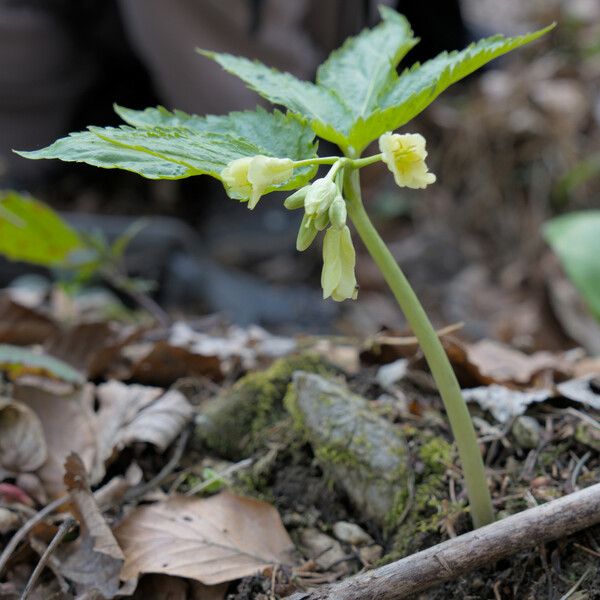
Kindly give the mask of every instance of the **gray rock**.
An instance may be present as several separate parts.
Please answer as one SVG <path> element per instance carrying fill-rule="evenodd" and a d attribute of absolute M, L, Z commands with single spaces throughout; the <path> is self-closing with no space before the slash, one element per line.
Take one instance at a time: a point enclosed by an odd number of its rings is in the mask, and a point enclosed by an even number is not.
<path fill-rule="evenodd" d="M 537 420 L 531 417 L 522 415 L 516 418 L 512 426 L 512 433 L 517 443 L 521 448 L 528 449 L 532 449 L 537 448 L 540 442 L 541 432 L 541 427 Z"/>
<path fill-rule="evenodd" d="M 364 531 L 361 527 L 353 523 L 345 521 L 338 521 L 333 526 L 333 534 L 338 540 L 355 546 L 362 546 L 372 544 L 373 540 L 369 534 Z"/>
<path fill-rule="evenodd" d="M 305 372 L 295 372 L 285 400 L 285 405 L 311 445 L 318 461 L 328 476 L 346 493 L 353 504 L 361 514 L 382 526 L 393 523 L 393 510 L 406 492 L 409 464 L 407 447 L 401 431 L 387 420 L 379 416 L 371 409 L 367 400 L 350 392 L 346 387 L 321 376 Z"/>
<path fill-rule="evenodd" d="M 383 555 L 383 550 L 382 546 L 378 545 L 372 545 L 370 546 L 366 546 L 359 549 L 359 556 L 363 564 L 367 566 L 373 566 Z"/>
<path fill-rule="evenodd" d="M 306 528 L 298 530 L 298 538 L 300 549 L 305 556 L 314 560 L 321 569 L 326 570 L 333 568 L 339 570 L 347 571 L 347 566 L 344 559 L 348 558 L 339 542 L 315 528 Z"/>

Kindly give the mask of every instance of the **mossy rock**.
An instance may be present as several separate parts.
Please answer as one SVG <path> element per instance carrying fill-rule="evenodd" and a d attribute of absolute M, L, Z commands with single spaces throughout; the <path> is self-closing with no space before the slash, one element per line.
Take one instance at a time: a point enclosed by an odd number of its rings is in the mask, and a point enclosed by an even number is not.
<path fill-rule="evenodd" d="M 408 450 L 401 430 L 372 410 L 367 400 L 350 392 L 346 386 L 313 373 L 295 372 L 284 402 L 286 407 L 293 417 L 296 428 L 312 447 L 315 457 L 329 478 L 344 491 L 360 516 L 384 527 L 388 524 L 389 516 L 394 513 L 398 499 L 405 496 L 409 473 Z"/>
<path fill-rule="evenodd" d="M 270 368 L 263 371 L 251 373 L 241 378 L 231 387 L 222 391 L 219 395 L 208 403 L 197 418 L 193 442 L 196 447 L 207 449 L 222 457 L 232 460 L 239 460 L 251 454 L 264 445 L 266 438 L 266 430 L 274 423 L 286 416 L 282 401 L 293 373 L 299 370 L 328 375 L 340 372 L 321 356 L 313 353 L 306 353 L 278 359 Z"/>
<path fill-rule="evenodd" d="M 463 504 L 452 504 L 447 501 L 447 483 L 444 478 L 447 465 L 453 463 L 454 447 L 441 437 L 435 436 L 428 439 L 418 439 L 419 447 L 416 453 L 421 468 L 414 484 L 413 496 L 406 495 L 396 506 L 396 522 L 398 526 L 394 534 L 391 552 L 381 561 L 385 563 L 402 558 L 440 540 L 440 525 L 449 515 L 465 512 L 467 507 Z M 400 517 L 404 518 L 399 524 Z"/>

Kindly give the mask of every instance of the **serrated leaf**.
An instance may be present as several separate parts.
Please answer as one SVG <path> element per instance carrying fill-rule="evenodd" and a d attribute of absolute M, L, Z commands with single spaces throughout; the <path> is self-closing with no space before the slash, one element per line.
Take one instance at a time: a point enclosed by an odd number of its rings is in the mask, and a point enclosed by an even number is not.
<path fill-rule="evenodd" d="M 0 369 L 8 371 L 13 377 L 17 377 L 28 374 L 39 374 L 61 380 L 69 383 L 82 384 L 85 380 L 81 373 L 62 361 L 47 355 L 35 353 L 27 349 L 6 344 L 0 344 Z"/>
<path fill-rule="evenodd" d="M 590 210 L 571 213 L 556 218 L 544 224 L 543 233 L 545 238 L 559 258 L 567 274 L 584 299 L 586 303 L 596 318 L 600 320 L 600 262 L 598 258 L 600 254 L 600 210 Z"/>
<path fill-rule="evenodd" d="M 221 116 L 198 117 L 179 111 L 172 113 L 162 107 L 140 111 L 117 107 L 118 113 L 135 127 L 127 126 L 102 128 L 90 127 L 89 131 L 72 134 L 39 151 L 18 153 L 29 158 L 57 158 L 67 161 L 83 162 L 105 168 L 118 168 L 134 172 L 151 179 L 176 179 L 205 174 L 218 178 L 222 170 L 229 162 L 242 157 L 260 154 L 278 157 L 289 157 L 296 160 L 317 156 L 313 130 L 295 116 L 268 112 L 262 109 Z M 314 176 L 317 167 L 301 167 L 288 182 L 267 189 L 267 191 L 296 189 Z"/>
<path fill-rule="evenodd" d="M 319 68 L 317 74 L 317 83 L 333 92 L 347 107 L 354 119 L 365 118 L 377 108 L 378 99 L 383 89 L 397 79 L 396 68 L 399 62 L 418 41 L 413 35 L 410 25 L 404 16 L 383 5 L 380 10 L 383 21 L 371 29 L 365 29 L 355 37 L 348 38 L 340 48 L 331 53 L 329 57 Z"/>
<path fill-rule="evenodd" d="M 434 101 L 440 93 L 493 59 L 539 38 L 553 28 L 554 24 L 535 32 L 515 37 L 493 36 L 476 42 L 459 52 L 443 53 L 421 65 L 417 64 L 405 71 L 391 82 L 378 99 L 379 108 L 366 119 L 359 119 L 354 125 L 350 133 L 350 142 L 356 149 L 361 149 L 387 131 L 391 131 L 407 123 Z"/>
<path fill-rule="evenodd" d="M 58 140 L 46 148 L 34 151 L 17 151 L 16 153 L 26 158 L 33 159 L 58 159 L 68 162 L 81 162 L 97 167 L 111 169 L 115 168 L 133 172 L 149 179 L 180 179 L 196 174 L 193 170 L 186 166 L 168 161 L 148 153 L 117 145 L 99 137 L 90 131 L 85 131 L 71 134 Z"/>
<path fill-rule="evenodd" d="M 170 111 L 161 106 L 140 111 L 115 106 L 115 110 L 120 117 L 130 125 L 140 128 L 152 128 L 156 127 L 171 128 L 187 128 L 195 131 L 219 134 L 229 134 L 246 141 L 261 149 L 262 153 L 269 156 L 299 160 L 316 156 L 317 146 L 314 141 L 315 135 L 307 122 L 290 113 L 286 114 L 276 110 L 271 113 L 260 107 L 253 111 L 244 111 L 234 112 L 224 115 L 208 115 L 204 117 L 189 114 L 179 110 Z"/>
<path fill-rule="evenodd" d="M 0 193 L 0 253 L 9 259 L 28 262 L 44 266 L 54 266 L 65 262 L 71 253 L 83 247 L 83 243 L 76 231 L 69 226 L 59 215 L 46 205 L 30 197 L 24 196 L 13 191 Z"/>
<path fill-rule="evenodd" d="M 347 144 L 345 133 L 349 131 L 352 121 L 349 111 L 336 95 L 324 87 L 298 79 L 289 73 L 270 68 L 259 62 L 231 55 L 198 50 L 199 53 L 215 61 L 227 71 L 244 81 L 249 87 L 274 104 L 282 105 L 294 112 L 304 116 L 309 120 L 314 131 L 321 137 L 343 147 Z"/>
<path fill-rule="evenodd" d="M 256 146 L 232 135 L 197 132 L 187 128 L 135 128 L 127 126 L 122 126 L 117 128 L 109 127 L 104 128 L 90 127 L 90 131 L 100 138 L 117 146 L 147 154 L 188 169 L 191 175 L 207 174 L 218 177 L 220 172 L 228 163 L 241 157 L 252 156 L 260 153 L 260 149 Z"/>

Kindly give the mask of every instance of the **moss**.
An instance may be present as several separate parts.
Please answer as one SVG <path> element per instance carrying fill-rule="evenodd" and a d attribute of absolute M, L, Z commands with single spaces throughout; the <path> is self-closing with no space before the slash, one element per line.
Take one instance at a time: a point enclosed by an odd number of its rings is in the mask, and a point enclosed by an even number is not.
<path fill-rule="evenodd" d="M 230 388 L 225 390 L 209 403 L 198 419 L 194 439 L 195 444 L 231 460 L 238 460 L 250 454 L 264 445 L 270 426 L 287 415 L 283 406 L 283 399 L 292 376 L 295 371 L 301 370 L 329 376 L 337 371 L 319 355 L 312 353 L 306 353 L 276 360 L 268 370 L 245 375 Z"/>
<path fill-rule="evenodd" d="M 389 533 L 394 532 L 391 552 L 382 559 L 382 564 L 401 558 L 421 549 L 430 539 L 439 537 L 440 524 L 449 515 L 467 510 L 463 504 L 452 504 L 447 501 L 447 485 L 445 479 L 446 466 L 453 462 L 454 447 L 441 437 L 433 437 L 422 443 L 417 452 L 417 456 L 422 465 L 422 471 L 416 478 L 412 499 L 407 490 L 400 490 L 394 500 L 394 505 L 388 516 L 386 529 Z M 411 508 L 406 516 L 407 507 Z M 404 517 L 403 522 L 399 522 Z"/>

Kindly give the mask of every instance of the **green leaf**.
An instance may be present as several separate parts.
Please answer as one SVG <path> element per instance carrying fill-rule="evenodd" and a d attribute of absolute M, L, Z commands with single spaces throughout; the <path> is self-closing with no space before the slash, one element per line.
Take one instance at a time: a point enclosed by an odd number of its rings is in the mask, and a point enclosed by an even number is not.
<path fill-rule="evenodd" d="M 8 371 L 12 378 L 19 377 L 23 375 L 35 374 L 39 374 L 75 384 L 83 384 L 85 379 L 80 372 L 76 370 L 66 363 L 51 356 L 35 353 L 27 349 L 16 346 L 5 344 L 0 344 L 0 369 Z"/>
<path fill-rule="evenodd" d="M 383 90 L 397 78 L 396 68 L 399 62 L 418 41 L 413 35 L 410 25 L 404 16 L 389 8 L 381 5 L 380 10 L 383 21 L 373 28 L 363 30 L 358 36 L 349 38 L 338 50 L 334 51 L 317 71 L 317 83 L 330 90 L 346 105 L 354 120 L 367 117 L 377 108 L 378 99 Z"/>
<path fill-rule="evenodd" d="M 323 138 L 344 147 L 347 143 L 345 132 L 349 131 L 352 121 L 351 115 L 346 107 L 334 93 L 324 87 L 305 81 L 300 80 L 286 72 L 281 72 L 266 66 L 259 62 L 231 55 L 198 50 L 199 53 L 215 61 L 227 71 L 241 79 L 252 89 L 272 103 L 285 106 L 292 111 L 300 114 L 307 118 L 316 134 Z"/>
<path fill-rule="evenodd" d="M 584 299 L 594 316 L 600 320 L 600 258 L 600 210 L 591 210 L 571 213 L 553 219 L 544 225 L 543 232 L 545 238 L 559 258 L 565 271 Z"/>
<path fill-rule="evenodd" d="M 171 162 L 151 154 L 115 144 L 99 137 L 90 131 L 71 133 L 68 137 L 59 139 L 48 147 L 35 151 L 17 151 L 16 153 L 26 158 L 33 159 L 58 159 L 68 162 L 79 162 L 102 168 L 112 169 L 117 168 L 136 173 L 150 179 L 180 179 L 196 174 L 194 170 L 181 164 Z"/>
<path fill-rule="evenodd" d="M 270 113 L 262 109 L 221 116 L 197 117 L 179 111 L 172 113 L 162 107 L 140 111 L 117 107 L 118 113 L 135 127 L 104 128 L 90 127 L 89 131 L 72 134 L 39 151 L 18 153 L 29 158 L 57 158 L 67 161 L 83 162 L 105 168 L 118 168 L 134 172 L 151 179 L 176 179 L 203 174 L 219 178 L 221 170 L 230 162 L 239 158 L 261 154 L 277 157 L 287 157 L 297 160 L 316 157 L 316 148 L 313 129 L 293 115 L 285 115 L 280 112 Z M 316 166 L 300 167 L 288 182 L 270 188 L 266 191 L 296 189 L 314 177 Z"/>
<path fill-rule="evenodd" d="M 436 99 L 438 95 L 451 85 L 462 79 L 493 59 L 537 39 L 552 29 L 553 25 L 532 33 L 510 38 L 498 35 L 483 39 L 470 45 L 460 52 L 443 53 L 421 65 L 417 64 L 393 79 L 377 100 L 380 108 L 365 119 L 359 119 L 354 125 L 350 133 L 350 144 L 360 151 L 369 143 L 384 133 L 398 128 L 410 121 Z"/>
<path fill-rule="evenodd" d="M 14 191 L 0 192 L 0 253 L 12 260 L 23 261 L 44 266 L 55 266 L 65 262 L 71 253 L 82 248 L 83 244 L 78 234 L 48 206 L 32 198 L 21 195 Z"/>
<path fill-rule="evenodd" d="M 254 111 L 233 112 L 226 115 L 208 115 L 204 117 L 188 114 L 180 110 L 170 111 L 161 106 L 138 111 L 115 105 L 115 110 L 120 117 L 130 125 L 140 128 L 179 128 L 184 127 L 199 132 L 233 135 L 237 138 L 241 138 L 261 149 L 262 153 L 269 156 L 299 160 L 315 157 L 317 148 L 314 132 L 306 121 L 291 113 L 285 114 L 279 111 L 268 112 L 260 106 Z"/>

